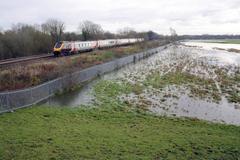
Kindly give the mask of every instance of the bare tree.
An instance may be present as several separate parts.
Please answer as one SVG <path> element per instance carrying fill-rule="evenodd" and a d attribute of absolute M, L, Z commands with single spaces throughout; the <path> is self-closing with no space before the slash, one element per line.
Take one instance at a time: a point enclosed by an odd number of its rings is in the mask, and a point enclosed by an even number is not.
<path fill-rule="evenodd" d="M 135 38 L 139 35 L 138 34 L 134 29 L 129 27 L 124 27 L 126 28 L 120 29 L 119 28 L 118 33 L 121 38 Z"/>
<path fill-rule="evenodd" d="M 61 21 L 56 19 L 50 19 L 45 22 L 47 23 L 42 24 L 42 31 L 45 33 L 47 33 L 51 35 L 53 41 L 56 42 L 60 41 L 62 37 L 63 33 L 65 29 L 65 25 L 64 22 Z"/>
<path fill-rule="evenodd" d="M 170 28 L 170 41 L 174 42 L 173 43 L 177 41 L 177 37 L 178 37 L 176 30 L 172 28 Z"/>
<path fill-rule="evenodd" d="M 40 31 L 39 27 L 36 26 L 38 25 L 31 25 L 18 23 L 18 24 L 13 25 L 11 29 L 7 30 L 2 33 L 0 33 L 0 59 L 12 58 L 17 57 L 39 54 L 50 52 L 52 48 L 51 41 L 51 36 Z"/>
<path fill-rule="evenodd" d="M 115 39 L 116 37 L 116 35 L 108 31 L 107 31 L 105 32 L 104 33 L 104 39 Z"/>
<path fill-rule="evenodd" d="M 104 31 L 103 30 L 101 26 L 90 21 L 86 21 L 88 20 L 81 22 L 79 26 L 79 29 L 83 37 L 83 39 L 84 41 L 89 40 L 96 40 L 102 38 L 103 36 Z"/>
<path fill-rule="evenodd" d="M 5 55 L 4 52 L 4 48 L 2 40 L 3 39 L 3 35 L 1 27 L 0 28 L 0 59 L 4 59 Z"/>

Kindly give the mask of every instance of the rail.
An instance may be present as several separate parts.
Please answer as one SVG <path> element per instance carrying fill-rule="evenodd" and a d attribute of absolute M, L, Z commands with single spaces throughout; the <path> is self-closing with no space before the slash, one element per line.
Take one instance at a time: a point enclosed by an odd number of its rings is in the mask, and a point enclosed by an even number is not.
<path fill-rule="evenodd" d="M 0 66 L 8 65 L 17 63 L 29 61 L 41 59 L 46 58 L 52 57 L 54 55 L 48 54 L 40 54 L 42 55 L 28 56 L 29 57 L 14 58 L 2 60 L 0 60 Z"/>

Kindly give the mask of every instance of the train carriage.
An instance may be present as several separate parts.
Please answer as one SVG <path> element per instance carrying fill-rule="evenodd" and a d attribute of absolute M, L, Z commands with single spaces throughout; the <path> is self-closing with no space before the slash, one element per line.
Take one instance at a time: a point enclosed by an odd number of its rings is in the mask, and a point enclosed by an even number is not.
<path fill-rule="evenodd" d="M 86 51 L 90 51 L 98 48 L 99 49 L 125 45 L 132 44 L 143 41 L 143 39 L 132 38 L 130 39 L 110 39 L 106 40 L 90 41 L 65 41 L 57 42 L 54 47 L 53 52 L 55 56 L 63 55 L 67 56 L 68 55 L 74 54 Z"/>
<path fill-rule="evenodd" d="M 96 47 L 97 49 L 97 41 L 85 41 L 87 42 L 81 41 L 74 41 L 70 42 L 66 41 L 64 41 L 56 43 L 55 47 L 54 48 L 54 54 L 55 56 L 62 55 L 66 55 L 64 56 L 68 55 L 82 52 L 86 51 L 90 51 L 95 49 Z"/>

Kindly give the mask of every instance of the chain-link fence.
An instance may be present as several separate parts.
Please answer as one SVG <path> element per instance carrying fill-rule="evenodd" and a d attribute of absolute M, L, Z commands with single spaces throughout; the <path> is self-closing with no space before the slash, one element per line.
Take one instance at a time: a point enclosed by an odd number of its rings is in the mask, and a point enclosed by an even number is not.
<path fill-rule="evenodd" d="M 40 102 L 52 96 L 58 92 L 63 90 L 64 89 L 74 85 L 80 84 L 80 83 L 88 81 L 98 76 L 112 71 L 120 68 L 130 63 L 131 63 L 135 62 L 159 52 L 166 48 L 166 46 L 163 46 L 158 48 L 149 50 L 144 52 L 132 55 L 118 59 L 102 64 L 91 67 L 72 74 L 67 75 L 63 77 L 50 81 L 38 86 L 30 88 L 17 91 L 6 92 L 0 93 L 0 113 L 11 111 L 20 108 L 26 107 Z"/>

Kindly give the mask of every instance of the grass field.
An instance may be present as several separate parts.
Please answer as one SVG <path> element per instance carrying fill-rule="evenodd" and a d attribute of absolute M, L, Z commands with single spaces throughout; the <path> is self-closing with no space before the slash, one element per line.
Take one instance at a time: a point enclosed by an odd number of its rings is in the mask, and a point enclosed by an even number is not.
<path fill-rule="evenodd" d="M 139 108 L 134 107 L 124 102 L 119 101 L 117 98 L 120 94 L 131 92 L 134 88 L 126 84 L 120 84 L 108 81 L 102 81 L 95 86 L 97 103 L 91 107 L 75 108 L 60 108 L 45 106 L 35 106 L 32 108 L 19 110 L 17 112 L 5 114 L 0 116 L 0 159 L 92 159 L 179 159 L 206 159 L 237 160 L 240 156 L 240 127 L 220 124 L 214 124 L 194 119 L 185 119 L 160 117 L 150 114 Z"/>

